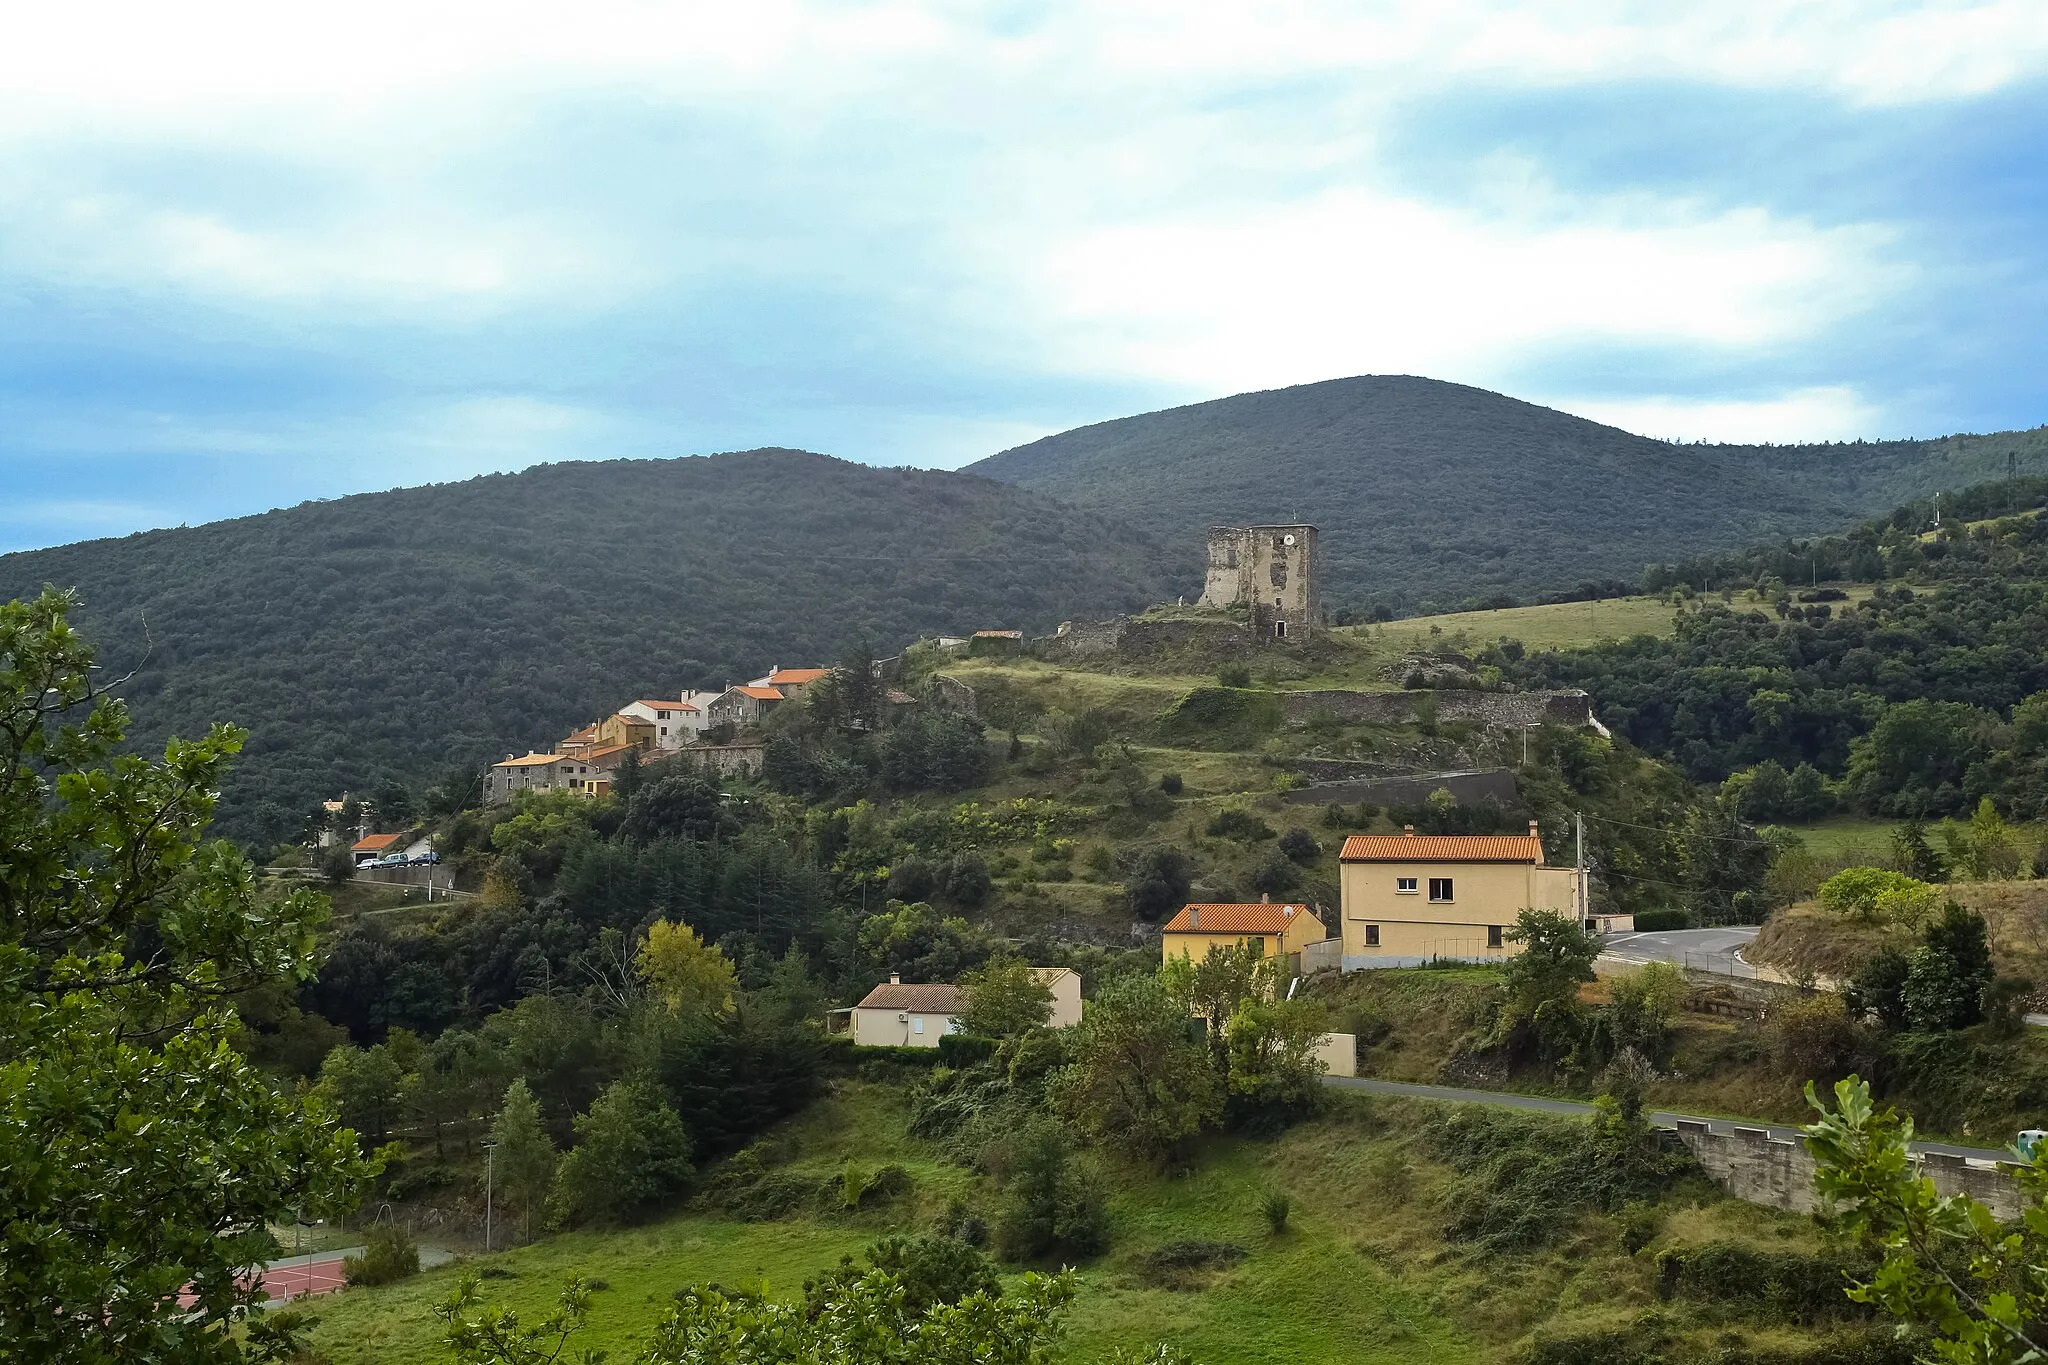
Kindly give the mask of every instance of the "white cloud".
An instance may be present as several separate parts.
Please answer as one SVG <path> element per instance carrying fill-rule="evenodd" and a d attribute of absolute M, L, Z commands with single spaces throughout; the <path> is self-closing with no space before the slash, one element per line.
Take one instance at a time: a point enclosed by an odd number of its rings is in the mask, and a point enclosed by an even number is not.
<path fill-rule="evenodd" d="M 1277 385 L 1312 376 L 1391 371 L 1477 378 L 1513 357 L 1565 342 L 1634 341 L 1744 349 L 1804 337 L 1865 308 L 1900 274 L 1882 262 L 1883 233 L 1868 229 L 1819 229 L 1752 210 L 1714 214 L 1591 204 L 1576 222 L 1482 219 L 1415 201 L 1345 190 L 1228 218 L 1162 220 L 1090 231 L 1052 250 L 1044 270 L 1046 306 L 1069 329 L 1058 332 L 1066 362 L 1084 368 L 1108 365 L 1198 387 Z"/>
<path fill-rule="evenodd" d="M 1852 385 L 1807 387 L 1760 399 L 1723 399 L 1683 397 L 1552 399 L 1557 408 L 1642 435 L 1669 440 L 1744 443 L 1793 443 L 1860 439 L 1884 435 L 1881 410 L 1863 397 Z"/>

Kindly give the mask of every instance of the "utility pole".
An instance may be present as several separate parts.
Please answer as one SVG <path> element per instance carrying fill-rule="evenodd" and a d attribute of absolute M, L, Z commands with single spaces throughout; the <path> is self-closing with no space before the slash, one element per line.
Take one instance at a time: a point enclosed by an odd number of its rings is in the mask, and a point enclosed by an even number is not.
<path fill-rule="evenodd" d="M 1574 816 L 1576 851 L 1576 879 L 1578 895 L 1578 915 L 1582 928 L 1590 922 L 1590 909 L 1586 879 L 1583 815 L 1575 812 Z"/>
<path fill-rule="evenodd" d="M 1937 491 L 1933 496 L 1934 524 L 1934 529 L 1939 530 L 1941 525 L 1939 505 L 1939 494 Z"/>
<path fill-rule="evenodd" d="M 483 1145 L 487 1155 L 486 1222 L 486 1254 L 492 1250 L 492 1231 L 494 1156 L 495 1142 L 487 1142 Z"/>

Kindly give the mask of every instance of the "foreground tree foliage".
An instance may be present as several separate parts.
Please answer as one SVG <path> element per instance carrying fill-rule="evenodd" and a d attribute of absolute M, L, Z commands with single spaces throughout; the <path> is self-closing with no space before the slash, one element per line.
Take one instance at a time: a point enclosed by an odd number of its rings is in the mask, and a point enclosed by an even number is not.
<path fill-rule="evenodd" d="M 1841 1209 L 1840 1222 L 1882 1258 L 1875 1276 L 1848 1289 L 1849 1296 L 1935 1333 L 1929 1356 L 1945 1365 L 1992 1365 L 2039 1360 L 2048 1354 L 2048 1261 L 2048 1171 L 2036 1160 L 2014 1170 L 2027 1205 L 2016 1225 L 2001 1224 L 1988 1208 L 1965 1195 L 1941 1196 L 1931 1181 L 1917 1176 L 1909 1148 L 1915 1130 L 1911 1118 L 1874 1106 L 1867 1083 L 1853 1076 L 1835 1084 L 1833 1110 L 1820 1103 L 1810 1082 L 1805 1093 L 1821 1116 L 1804 1131 L 1816 1165 L 1815 1192 Z"/>
<path fill-rule="evenodd" d="M 233 993 L 309 975 L 313 934 L 326 903 L 307 891 L 276 899 L 259 893 L 250 868 L 227 844 L 204 839 L 221 774 L 243 737 L 225 726 L 196 742 L 171 741 L 160 763 L 121 753 L 126 710 L 94 685 L 91 648 L 68 626 L 69 596 L 48 590 L 37 601 L 0 604 L 0 1210 L 0 1359 L 63 1362 L 222 1362 L 277 1358 L 291 1350 L 289 1331 L 235 1331 L 265 1295 L 237 1275 L 275 1252 L 265 1224 L 294 1212 L 321 1218 L 349 1209 L 374 1170 L 320 1100 L 280 1094 L 234 1047 Z"/>
<path fill-rule="evenodd" d="M 641 1365 L 798 1365 L 802 1362 L 831 1362 L 835 1365 L 1052 1365 L 1076 1286 L 1072 1272 L 1027 1276 L 1011 1291 L 983 1284 L 953 1301 L 908 1294 L 904 1277 L 878 1267 L 863 1273 L 841 1273 L 813 1285 L 805 1301 L 779 1303 L 754 1292 L 699 1285 L 682 1290 L 638 1360 Z M 458 1365 L 538 1365 L 561 1360 L 595 1365 L 602 1353 L 572 1351 L 570 1341 L 589 1313 L 590 1287 L 573 1278 L 557 1307 L 529 1326 L 509 1309 L 477 1309 L 477 1281 L 468 1277 L 438 1313 L 447 1324 L 447 1341 Z"/>

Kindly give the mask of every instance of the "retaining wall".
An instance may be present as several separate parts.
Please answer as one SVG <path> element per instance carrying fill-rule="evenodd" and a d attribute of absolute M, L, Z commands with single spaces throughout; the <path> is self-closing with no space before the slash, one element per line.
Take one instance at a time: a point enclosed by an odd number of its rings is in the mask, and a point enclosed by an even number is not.
<path fill-rule="evenodd" d="M 1197 647 L 1205 656 L 1249 656 L 1257 644 L 1248 626 L 1229 621 L 1173 620 L 1144 620 L 1120 617 L 1104 622 L 1063 622 L 1057 634 L 1039 642 L 1039 652 L 1049 660 L 1074 659 L 1113 656 L 1129 659 L 1153 658 Z"/>
<path fill-rule="evenodd" d="M 1471 772 L 1413 775 L 1320 783 L 1288 790 L 1283 799 L 1291 804 L 1368 803 L 1384 807 L 1420 805 L 1438 788 L 1449 790 L 1462 804 L 1476 804 L 1491 798 L 1506 807 L 1518 800 L 1518 783 L 1512 770 L 1500 769 Z"/>
<path fill-rule="evenodd" d="M 1551 724 L 1579 727 L 1596 727 L 1589 694 L 1581 690 L 1512 693 L 1446 689 L 1434 690 L 1365 692 L 1355 691 L 1309 691 L 1280 693 L 1283 721 L 1290 726 L 1304 724 L 1320 713 L 1329 713 L 1350 724 L 1395 725 L 1415 723 L 1426 700 L 1434 703 L 1438 721 L 1472 721 L 1494 729 L 1519 729 Z"/>
<path fill-rule="evenodd" d="M 1799 1213 L 1810 1212 L 1817 1206 L 1813 1188 L 1814 1161 L 1801 1142 L 1773 1137 L 1765 1129 L 1738 1126 L 1728 1133 L 1715 1133 L 1706 1122 L 1679 1119 L 1676 1134 L 1713 1179 L 1735 1197 L 1761 1205 Z M 1947 1154 L 1925 1153 L 1920 1156 L 1921 1170 L 1943 1195 L 1966 1193 L 2002 1219 L 2017 1218 L 2023 1206 L 2019 1188 L 2000 1165 Z"/>

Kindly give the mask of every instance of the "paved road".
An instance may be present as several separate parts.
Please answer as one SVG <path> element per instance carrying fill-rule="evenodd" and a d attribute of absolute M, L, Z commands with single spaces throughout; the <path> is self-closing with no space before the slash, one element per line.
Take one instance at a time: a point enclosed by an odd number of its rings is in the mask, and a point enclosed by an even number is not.
<path fill-rule="evenodd" d="M 1449 1102 L 1476 1103 L 1569 1116 L 1582 1116 L 1593 1112 L 1590 1104 L 1539 1096 L 1390 1081 L 1369 1078 L 1325 1076 L 1325 1083 L 1333 1087 L 1411 1098 Z M 1659 1111 L 1650 1115 L 1654 1125 L 1674 1129 L 1681 1118 L 1708 1123 L 1713 1131 L 1725 1134 L 1736 1127 L 1763 1128 L 1774 1138 L 1796 1141 L 1802 1136 L 1797 1128 L 1764 1124 L 1760 1122 Z M 1912 1147 L 1917 1151 L 1943 1153 L 1990 1161 L 2012 1159 L 2006 1152 L 1935 1142 L 1915 1142 Z"/>
<path fill-rule="evenodd" d="M 1605 954 L 1625 961 L 1638 962 L 1665 961 L 1726 975 L 1754 975 L 1753 968 L 1738 955 L 1739 950 L 1756 937 L 1757 929 L 1749 925 L 1716 928 L 1616 934 L 1605 939 Z"/>

